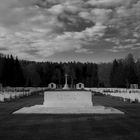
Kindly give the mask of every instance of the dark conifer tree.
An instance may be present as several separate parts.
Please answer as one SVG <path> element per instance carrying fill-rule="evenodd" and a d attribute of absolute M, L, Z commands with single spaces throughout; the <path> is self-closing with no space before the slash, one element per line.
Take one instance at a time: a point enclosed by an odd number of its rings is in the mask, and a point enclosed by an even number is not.
<path fill-rule="evenodd" d="M 117 72 L 118 74 L 118 69 L 119 65 L 116 59 L 113 61 L 112 71 L 111 69 L 110 78 L 110 83 L 111 87 L 117 87 L 118 80 L 119 78 Z"/>
<path fill-rule="evenodd" d="M 21 66 L 17 57 L 14 64 L 14 73 L 15 71 L 14 77 L 14 81 L 16 86 L 20 87 L 25 85 L 25 81 L 24 77 Z"/>
<path fill-rule="evenodd" d="M 134 58 L 132 54 L 128 54 L 128 55 L 125 59 L 125 65 L 124 63 L 125 67 L 125 79 L 127 87 L 131 86 L 129 85 L 132 84 L 137 84 L 138 82 L 138 78 L 136 74 L 136 69 L 135 62 Z"/>

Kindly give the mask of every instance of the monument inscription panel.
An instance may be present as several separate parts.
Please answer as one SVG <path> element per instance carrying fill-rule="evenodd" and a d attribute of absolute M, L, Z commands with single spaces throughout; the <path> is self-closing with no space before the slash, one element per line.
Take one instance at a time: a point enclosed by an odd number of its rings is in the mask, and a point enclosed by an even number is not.
<path fill-rule="evenodd" d="M 90 107 L 92 106 L 91 93 L 92 92 L 86 91 L 47 91 L 46 93 L 45 91 L 44 98 L 44 106 L 49 107 Z"/>

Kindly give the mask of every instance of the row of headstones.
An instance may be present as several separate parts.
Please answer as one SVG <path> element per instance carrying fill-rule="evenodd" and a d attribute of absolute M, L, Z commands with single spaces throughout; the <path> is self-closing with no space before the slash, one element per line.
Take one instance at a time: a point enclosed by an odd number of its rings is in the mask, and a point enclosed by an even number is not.
<path fill-rule="evenodd" d="M 130 103 L 135 102 L 140 103 L 140 89 L 126 89 L 112 88 L 90 88 L 92 89 L 88 89 L 94 92 L 102 93 L 104 95 L 110 96 L 117 97 L 123 100 L 124 101 L 129 101 Z"/>
<path fill-rule="evenodd" d="M 0 95 L 0 102 L 10 101 L 16 99 L 27 96 L 30 96 L 31 94 L 31 92 L 29 91 L 13 92 L 11 91 L 12 92 L 8 91 L 3 91 L 5 92 L 1 92 Z"/>
<path fill-rule="evenodd" d="M 84 89 L 85 88 L 83 83 L 80 83 L 76 84 L 76 89 Z M 57 87 L 58 86 L 54 83 L 50 83 L 48 86 L 49 89 L 56 89 Z"/>
<path fill-rule="evenodd" d="M 37 88 L 39 89 L 35 88 L 26 88 L 28 89 L 24 88 L 26 89 L 21 88 L 23 89 L 17 88 L 11 88 L 9 89 L 4 89 L 0 91 L 0 102 L 10 101 L 16 99 L 22 98 L 23 97 L 27 97 L 33 95 L 33 94 L 41 91 L 44 89 Z"/>

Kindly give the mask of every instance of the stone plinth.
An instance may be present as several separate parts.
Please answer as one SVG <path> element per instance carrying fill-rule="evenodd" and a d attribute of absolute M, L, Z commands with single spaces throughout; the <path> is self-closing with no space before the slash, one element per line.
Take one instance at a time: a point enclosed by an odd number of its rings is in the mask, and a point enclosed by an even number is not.
<path fill-rule="evenodd" d="M 60 107 L 55 107 L 51 108 L 45 107 L 41 105 L 34 105 L 36 106 L 26 107 L 25 107 L 19 110 L 14 112 L 13 114 L 124 114 L 124 113 L 118 110 L 111 107 L 97 106 L 81 108 L 72 108 L 62 107 L 64 108 Z"/>
<path fill-rule="evenodd" d="M 49 107 L 92 107 L 92 97 L 91 92 L 87 91 L 65 91 L 61 90 L 63 91 L 48 91 L 44 93 L 44 106 Z"/>
<path fill-rule="evenodd" d="M 21 109 L 14 112 L 13 114 L 124 114 L 124 113 L 118 110 L 111 107 L 97 106 L 93 106 L 92 101 L 92 96 L 91 92 L 87 91 L 71 91 L 65 90 L 67 91 L 61 90 L 63 91 L 48 91 L 44 93 L 44 101 L 43 105 L 33 105 L 35 106 L 21 108 Z"/>

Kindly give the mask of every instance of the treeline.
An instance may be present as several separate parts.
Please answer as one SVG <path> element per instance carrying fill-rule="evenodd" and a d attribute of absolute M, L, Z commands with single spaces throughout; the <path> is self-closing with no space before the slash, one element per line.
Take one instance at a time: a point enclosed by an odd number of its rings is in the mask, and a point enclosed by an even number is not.
<path fill-rule="evenodd" d="M 74 62 L 66 63 L 53 63 L 49 62 L 39 63 L 33 63 L 25 64 L 25 61 L 22 65 L 26 81 L 25 86 L 46 86 L 50 83 L 53 82 L 57 84 L 57 85 L 61 87 L 64 85 L 65 81 L 65 75 L 67 72 L 68 76 L 68 84 L 72 86 L 76 84 L 77 83 L 81 82 L 85 84 L 87 86 L 93 87 L 94 86 L 98 86 L 98 68 L 97 64 L 87 63 L 78 63 Z"/>
<path fill-rule="evenodd" d="M 102 86 L 109 87 L 127 88 L 129 88 L 131 84 L 138 84 L 140 87 L 140 59 L 136 60 L 132 54 L 128 54 L 124 59 L 120 59 L 116 60 L 116 58 L 112 63 L 108 63 L 100 64 L 98 65 L 99 69 L 98 73 L 99 77 L 99 80 L 102 84 Z"/>
<path fill-rule="evenodd" d="M 69 62 L 71 63 L 61 63 L 41 62 L 43 63 L 35 62 L 23 61 L 19 61 L 18 58 L 14 58 L 11 54 L 11 56 L 5 56 L 1 55 L 0 58 L 0 83 L 2 83 L 4 87 L 5 86 L 20 87 L 20 86 L 39 87 L 37 86 L 43 87 L 48 86 L 49 83 L 53 82 L 57 84 L 57 85 L 61 87 L 64 85 L 65 81 L 65 75 L 67 72 L 68 76 L 68 84 L 72 86 L 73 86 L 77 83 L 81 82 L 85 84 L 85 86 L 94 87 L 98 86 L 99 81 L 98 78 L 98 68 L 97 64 L 89 63 Z"/>
<path fill-rule="evenodd" d="M 11 87 L 18 86 L 16 87 L 24 86 L 25 81 L 22 68 L 21 67 L 20 63 L 17 57 L 15 59 L 12 55 L 8 56 L 10 55 L 6 56 L 0 55 L 0 84 L 1 82 L 3 86 L 13 86 Z"/>
<path fill-rule="evenodd" d="M 2 83 L 4 87 L 5 86 L 19 87 L 23 86 L 36 87 L 41 86 L 43 87 L 48 86 L 49 83 L 53 82 L 57 84 L 57 85 L 61 87 L 64 85 L 65 81 L 65 77 L 64 76 L 66 72 L 68 75 L 68 84 L 72 86 L 80 82 L 84 83 L 86 87 L 129 87 L 131 83 L 132 84 L 139 84 L 140 86 L 140 60 L 135 60 L 132 54 L 129 54 L 126 58 L 118 60 L 115 59 L 112 63 L 103 63 L 99 64 L 93 63 L 83 63 L 77 62 L 61 63 L 41 62 L 19 61 L 18 58 L 14 58 L 11 54 L 11 56 L 6 56 L 0 55 L 0 83 Z"/>
<path fill-rule="evenodd" d="M 125 87 L 129 88 L 130 86 L 130 84 L 140 84 L 140 61 L 138 60 L 135 62 L 134 58 L 132 54 L 130 54 L 124 59 L 118 60 L 114 60 L 112 66 L 112 68 L 110 74 L 110 83 L 111 87 Z"/>

